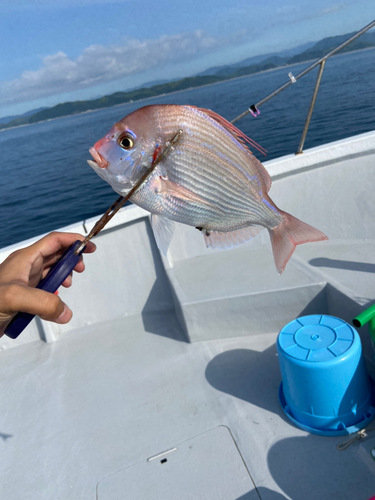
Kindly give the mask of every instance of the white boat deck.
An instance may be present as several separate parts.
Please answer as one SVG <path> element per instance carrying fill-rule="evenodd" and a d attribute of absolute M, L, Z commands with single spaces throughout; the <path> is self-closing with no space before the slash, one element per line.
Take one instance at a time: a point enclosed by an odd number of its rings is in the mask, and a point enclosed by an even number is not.
<path fill-rule="evenodd" d="M 348 321 L 375 300 L 375 203 L 374 198 L 375 132 L 308 151 L 299 157 L 288 157 L 265 163 L 275 180 L 270 195 L 281 208 L 326 232 L 331 241 L 299 246 L 281 278 L 275 270 L 266 231 L 250 243 L 229 251 L 206 251 L 201 234 L 192 228 L 178 226 L 167 260 L 161 257 L 155 245 L 146 212 L 136 207 L 125 208 L 96 240 L 98 251 L 86 257 L 87 271 L 75 277 L 73 289 L 61 290 L 61 297 L 73 307 L 74 319 L 67 325 L 55 325 L 35 320 L 16 342 L 4 337 L 0 340 L 1 411 L 0 422 L 0 498 L 38 500 L 192 499 L 222 500 L 368 500 L 375 495 L 375 462 L 369 453 L 375 446 L 375 432 L 341 452 L 335 448 L 350 436 L 328 437 L 313 435 L 294 427 L 284 414 L 277 398 L 281 379 L 275 344 L 278 331 L 294 317 L 311 313 L 332 314 Z M 359 331 L 369 372 L 375 376 L 374 353 L 365 327 Z M 15 247 L 1 250 L 1 260 Z M 63 230 L 83 231 L 78 225 Z"/>

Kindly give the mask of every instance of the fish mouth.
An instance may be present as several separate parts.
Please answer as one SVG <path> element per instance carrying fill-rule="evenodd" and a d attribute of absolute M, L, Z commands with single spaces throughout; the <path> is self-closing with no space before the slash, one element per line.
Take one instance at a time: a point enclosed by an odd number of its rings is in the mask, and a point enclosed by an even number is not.
<path fill-rule="evenodd" d="M 104 169 L 109 165 L 109 162 L 103 158 L 100 154 L 95 148 L 96 147 L 93 147 L 89 149 L 90 154 L 91 154 L 95 161 L 89 160 L 88 161 L 91 167 L 92 165 L 93 167 L 92 163 L 95 163 L 95 166 Z"/>

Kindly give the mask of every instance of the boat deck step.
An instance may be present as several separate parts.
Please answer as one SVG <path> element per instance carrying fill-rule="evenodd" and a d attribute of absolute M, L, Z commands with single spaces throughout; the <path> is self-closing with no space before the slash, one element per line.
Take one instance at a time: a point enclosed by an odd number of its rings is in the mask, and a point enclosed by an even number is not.
<path fill-rule="evenodd" d="M 288 264 L 283 274 L 279 276 L 275 268 L 270 244 L 257 247 L 251 247 L 207 254 L 176 262 L 167 272 L 171 285 L 178 317 L 190 342 L 195 341 L 273 332 L 278 330 L 296 316 L 318 312 L 327 313 L 325 289 L 326 281 L 319 272 L 310 266 L 293 259 Z"/>

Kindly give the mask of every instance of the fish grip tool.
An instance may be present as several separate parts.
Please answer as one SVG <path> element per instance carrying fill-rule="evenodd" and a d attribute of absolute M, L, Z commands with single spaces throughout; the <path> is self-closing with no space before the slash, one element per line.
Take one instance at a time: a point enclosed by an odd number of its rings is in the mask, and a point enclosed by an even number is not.
<path fill-rule="evenodd" d="M 83 241 L 77 240 L 62 256 L 51 268 L 48 273 L 38 284 L 36 288 L 52 293 L 56 291 L 70 274 L 78 263 L 85 248 L 88 242 L 101 231 L 112 218 L 146 180 L 157 166 L 169 152 L 182 134 L 181 128 L 174 136 L 160 155 L 156 157 L 149 167 L 139 180 L 126 195 L 118 198 L 115 202 L 103 215 L 97 222 Z M 28 313 L 18 312 L 5 329 L 5 335 L 15 340 L 33 319 L 34 315 Z"/>

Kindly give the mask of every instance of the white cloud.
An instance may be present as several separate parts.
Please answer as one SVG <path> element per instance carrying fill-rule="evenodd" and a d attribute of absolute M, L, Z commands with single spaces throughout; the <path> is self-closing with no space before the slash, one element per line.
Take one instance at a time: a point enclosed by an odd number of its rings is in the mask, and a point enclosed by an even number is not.
<path fill-rule="evenodd" d="M 333 13 L 339 12 L 347 7 L 349 3 L 337 3 L 339 4 L 329 5 L 322 9 L 307 11 L 302 4 L 290 5 L 292 4 L 280 6 L 277 10 L 279 16 L 278 20 L 273 23 L 275 26 L 279 24 L 281 20 L 287 24 L 293 24 L 300 23 L 304 21 L 310 21 L 314 19 L 323 17 Z"/>
<path fill-rule="evenodd" d="M 346 7 L 345 4 L 339 3 L 341 4 L 336 4 L 326 8 L 319 12 L 317 17 L 319 16 L 323 16 L 334 12 L 338 12 L 345 8 Z"/>
<path fill-rule="evenodd" d="M 140 73 L 153 68 L 161 68 L 165 65 L 172 62 L 180 62 L 217 48 L 221 45 L 228 43 L 228 40 L 213 38 L 200 31 L 195 32 L 161 37 L 155 40 L 146 40 L 130 39 L 122 45 L 114 45 L 110 46 L 94 45 L 90 46 L 75 60 L 70 59 L 65 53 L 61 52 L 45 57 L 41 68 L 34 71 L 26 71 L 18 78 L 12 81 L 6 81 L 0 82 L 0 105 L 8 105 L 37 99 L 72 91 L 79 90 Z"/>

